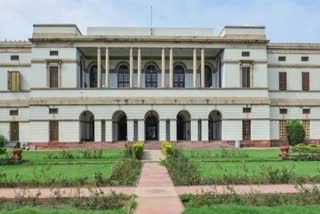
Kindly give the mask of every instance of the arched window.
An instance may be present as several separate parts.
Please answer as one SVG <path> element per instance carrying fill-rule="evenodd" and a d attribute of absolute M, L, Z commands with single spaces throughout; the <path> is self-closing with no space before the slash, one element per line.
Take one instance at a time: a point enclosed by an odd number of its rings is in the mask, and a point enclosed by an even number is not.
<path fill-rule="evenodd" d="M 97 65 L 95 64 L 91 66 L 89 71 L 90 79 L 89 77 L 90 81 L 90 88 L 96 88 L 97 86 Z"/>
<path fill-rule="evenodd" d="M 126 65 L 120 65 L 118 68 L 118 88 L 126 88 L 130 87 L 130 82 L 129 67 Z"/>
<path fill-rule="evenodd" d="M 156 66 L 152 64 L 151 64 L 147 66 L 145 72 L 145 87 L 148 88 L 157 88 L 158 86 L 158 72 Z"/>
<path fill-rule="evenodd" d="M 185 86 L 185 70 L 183 66 L 181 65 L 177 65 L 174 67 L 173 84 L 174 88 L 184 88 Z"/>
<path fill-rule="evenodd" d="M 205 87 L 208 88 L 212 87 L 213 86 L 212 81 L 212 76 L 213 72 L 211 66 L 209 65 L 205 65 Z"/>

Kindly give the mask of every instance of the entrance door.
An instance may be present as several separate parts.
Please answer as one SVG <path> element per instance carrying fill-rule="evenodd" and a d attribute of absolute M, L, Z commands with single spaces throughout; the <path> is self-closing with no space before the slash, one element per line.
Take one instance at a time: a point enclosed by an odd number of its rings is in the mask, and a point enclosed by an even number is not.
<path fill-rule="evenodd" d="M 11 122 L 10 125 L 10 141 L 13 142 L 18 142 L 19 140 L 19 123 L 17 122 Z"/>
<path fill-rule="evenodd" d="M 59 122 L 57 121 L 50 121 L 49 124 L 49 136 L 50 134 L 49 138 L 50 142 L 58 142 L 59 140 Z"/>

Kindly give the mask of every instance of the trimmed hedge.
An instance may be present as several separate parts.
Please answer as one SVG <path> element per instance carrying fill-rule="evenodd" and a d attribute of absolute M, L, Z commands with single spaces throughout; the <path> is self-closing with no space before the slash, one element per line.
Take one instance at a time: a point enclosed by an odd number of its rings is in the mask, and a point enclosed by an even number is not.
<path fill-rule="evenodd" d="M 163 142 L 161 142 L 161 149 L 163 153 L 166 157 L 175 156 L 176 156 L 176 150 L 174 146 L 171 142 L 165 141 Z"/>
<path fill-rule="evenodd" d="M 133 154 L 136 159 L 141 160 L 143 156 L 144 146 L 144 142 L 138 142 L 134 143 L 132 147 L 133 151 Z"/>
<path fill-rule="evenodd" d="M 320 159 L 320 146 L 313 144 L 305 145 L 307 144 L 300 143 L 291 148 L 292 155 L 291 153 L 290 158 L 292 160 L 302 160 L 315 161 L 319 161 Z"/>

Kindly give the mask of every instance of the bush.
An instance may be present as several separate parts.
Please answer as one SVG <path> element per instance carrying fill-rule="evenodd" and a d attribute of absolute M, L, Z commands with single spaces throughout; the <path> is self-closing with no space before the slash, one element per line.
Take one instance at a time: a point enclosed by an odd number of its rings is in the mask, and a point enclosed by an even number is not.
<path fill-rule="evenodd" d="M 143 156 L 144 146 L 144 142 L 137 142 L 132 145 L 132 146 L 134 157 L 139 160 L 141 160 Z"/>
<path fill-rule="evenodd" d="M 177 151 L 173 145 L 172 143 L 165 141 L 163 142 L 161 142 L 161 149 L 164 155 L 168 158 L 170 156 L 176 156 Z"/>
<path fill-rule="evenodd" d="M 305 136 L 305 131 L 303 126 L 299 120 L 292 120 L 291 122 L 290 120 L 286 127 L 287 135 L 289 143 L 292 146 L 299 144 L 304 142 Z"/>
<path fill-rule="evenodd" d="M 2 135 L 0 135 L 0 147 L 4 147 L 7 141 L 5 137 Z"/>

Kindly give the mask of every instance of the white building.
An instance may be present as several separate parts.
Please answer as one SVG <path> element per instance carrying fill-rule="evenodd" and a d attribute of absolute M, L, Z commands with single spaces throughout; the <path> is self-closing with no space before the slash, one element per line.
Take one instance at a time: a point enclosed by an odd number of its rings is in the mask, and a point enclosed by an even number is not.
<path fill-rule="evenodd" d="M 226 26 L 219 35 L 214 35 L 212 29 L 130 28 L 88 28 L 88 35 L 83 35 L 75 25 L 33 25 L 33 37 L 25 42 L 10 41 L 0 42 L 0 132 L 11 141 L 35 143 L 73 143 L 83 141 L 107 142 L 128 140 L 151 141 L 229 141 L 241 140 L 258 145 L 267 145 L 278 143 L 286 138 L 285 126 L 288 119 L 301 119 L 307 131 L 307 139 L 320 140 L 320 44 L 301 44 L 291 43 L 285 44 L 271 43 L 267 40 L 264 26 Z"/>

